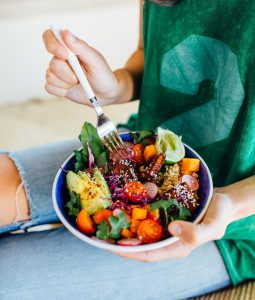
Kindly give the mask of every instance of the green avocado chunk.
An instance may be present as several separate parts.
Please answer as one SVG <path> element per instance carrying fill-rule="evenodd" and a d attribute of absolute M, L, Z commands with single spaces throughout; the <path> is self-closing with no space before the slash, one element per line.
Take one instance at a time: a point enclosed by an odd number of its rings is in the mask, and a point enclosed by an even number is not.
<path fill-rule="evenodd" d="M 82 178 L 72 171 L 69 171 L 67 174 L 66 178 L 67 186 L 70 192 L 75 192 L 77 194 L 81 194 L 84 190 L 85 189 L 87 184 L 86 183 Z"/>
<path fill-rule="evenodd" d="M 80 195 L 81 207 L 87 211 L 90 215 L 94 214 L 98 211 L 106 208 L 110 206 L 112 202 L 110 193 L 109 188 L 103 176 L 99 170 L 96 167 L 92 178 L 88 173 L 80 171 L 76 174 L 71 171 L 68 172 L 67 177 L 67 185 L 70 192 L 74 192 Z"/>
<path fill-rule="evenodd" d="M 95 169 L 94 173 L 93 178 L 96 182 L 98 186 L 102 191 L 107 198 L 111 199 L 111 196 L 110 191 L 108 185 L 105 180 L 102 174 L 98 168 L 95 168 Z"/>

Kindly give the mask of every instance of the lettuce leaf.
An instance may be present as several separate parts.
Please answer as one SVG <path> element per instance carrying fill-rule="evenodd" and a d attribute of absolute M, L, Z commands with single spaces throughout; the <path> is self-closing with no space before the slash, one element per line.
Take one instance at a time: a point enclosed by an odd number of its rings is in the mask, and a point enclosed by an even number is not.
<path fill-rule="evenodd" d="M 76 150 L 72 151 L 74 152 L 76 160 L 75 167 L 75 173 L 77 173 L 82 170 L 84 169 L 84 164 L 85 166 L 83 156 L 84 155 L 80 152 L 82 151 Z"/>
<path fill-rule="evenodd" d="M 142 130 L 144 131 L 138 131 L 134 133 L 132 133 L 132 136 L 134 140 L 134 144 L 143 144 L 143 146 L 147 146 L 148 145 L 148 141 L 147 138 L 154 137 L 155 134 L 154 131 Z"/>
<path fill-rule="evenodd" d="M 98 229 L 96 233 L 96 236 L 101 240 L 105 240 L 109 238 L 110 234 L 110 227 L 106 221 L 104 219 L 103 222 L 102 220 L 98 226 Z"/>
<path fill-rule="evenodd" d="M 66 204 L 67 209 L 68 207 L 68 214 L 71 216 L 77 217 L 77 216 L 81 209 L 80 196 L 81 195 L 74 193 L 76 192 L 70 192 L 70 199 Z"/>
<path fill-rule="evenodd" d="M 84 161 L 87 162 L 89 161 L 89 158 L 88 143 L 89 145 L 92 153 L 95 159 L 96 165 L 99 166 L 104 166 L 108 163 L 109 157 L 108 152 L 105 147 L 99 136 L 96 128 L 91 124 L 87 122 L 85 122 L 82 128 L 81 133 L 79 136 L 79 138 L 81 142 L 83 147 L 82 152 Z"/>
<path fill-rule="evenodd" d="M 130 225 L 127 220 L 124 212 L 123 212 L 118 216 L 120 217 L 111 216 L 108 218 L 109 224 L 105 220 L 101 221 L 99 225 L 98 224 L 98 229 L 96 233 L 96 235 L 99 239 L 104 240 L 108 239 L 109 238 L 117 239 L 120 238 L 121 235 L 120 234 L 121 230 L 125 228 L 129 228 Z"/>
<path fill-rule="evenodd" d="M 166 200 L 160 200 L 150 204 L 150 209 L 153 210 L 159 209 L 161 221 L 162 221 L 164 226 L 166 227 L 170 222 L 170 221 L 179 220 L 186 220 L 191 216 L 191 212 L 187 209 L 182 207 L 178 201 L 174 199 L 170 199 Z"/>
<path fill-rule="evenodd" d="M 130 226 L 126 218 L 126 216 L 124 212 L 123 212 L 121 213 L 120 213 L 119 217 L 111 216 L 109 218 L 109 222 L 111 226 L 110 237 L 115 239 L 120 238 L 120 233 L 122 229 L 130 228 L 128 227 Z"/>

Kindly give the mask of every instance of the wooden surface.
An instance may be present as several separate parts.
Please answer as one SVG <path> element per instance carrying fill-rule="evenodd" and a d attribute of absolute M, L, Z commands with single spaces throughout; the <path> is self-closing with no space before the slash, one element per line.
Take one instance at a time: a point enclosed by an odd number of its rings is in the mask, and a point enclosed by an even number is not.
<path fill-rule="evenodd" d="M 250 281 L 238 286 L 237 287 L 224 289 L 220 291 L 210 294 L 200 297 L 193 298 L 192 300 L 255 300 L 255 281 Z"/>

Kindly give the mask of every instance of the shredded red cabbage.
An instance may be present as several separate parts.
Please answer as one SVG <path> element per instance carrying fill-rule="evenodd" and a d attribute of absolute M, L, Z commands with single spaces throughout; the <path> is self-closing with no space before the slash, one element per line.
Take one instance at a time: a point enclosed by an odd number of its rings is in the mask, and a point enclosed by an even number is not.
<path fill-rule="evenodd" d="M 89 169 L 95 168 L 95 160 L 89 144 L 89 142 L 87 142 L 88 151 L 89 157 Z"/>
<path fill-rule="evenodd" d="M 105 176 L 105 178 L 107 182 L 112 196 L 112 200 L 113 202 L 110 208 L 110 209 L 119 208 L 131 209 L 129 204 L 128 203 L 128 199 L 125 197 L 124 190 L 125 183 L 124 183 L 120 180 L 121 176 L 112 174 L 110 175 Z M 148 197 L 144 197 L 139 200 L 139 203 L 136 204 L 139 206 L 144 206 L 153 200 Z"/>
<path fill-rule="evenodd" d="M 112 174 L 114 175 L 109 175 L 105 176 L 105 178 L 108 184 L 112 197 L 112 199 L 114 202 L 118 200 L 122 200 L 125 201 L 124 190 L 124 186 L 120 179 L 120 176 L 116 175 Z"/>

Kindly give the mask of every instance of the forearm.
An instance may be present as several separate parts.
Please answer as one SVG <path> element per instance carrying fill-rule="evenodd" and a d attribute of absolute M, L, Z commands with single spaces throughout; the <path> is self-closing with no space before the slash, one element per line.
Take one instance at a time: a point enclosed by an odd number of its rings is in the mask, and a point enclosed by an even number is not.
<path fill-rule="evenodd" d="M 222 188 L 217 188 L 217 191 L 221 193 L 228 194 L 231 198 L 233 202 L 234 212 L 233 211 L 232 221 L 235 221 L 249 216 L 255 214 L 255 176 L 253 176 L 246 179 L 230 185 Z"/>
<path fill-rule="evenodd" d="M 116 70 L 114 73 L 117 79 L 119 84 L 119 88 L 114 103 L 123 103 L 138 99 L 139 97 L 142 79 L 144 66 L 144 56 L 143 49 L 139 48 L 130 58 L 124 68 Z"/>

